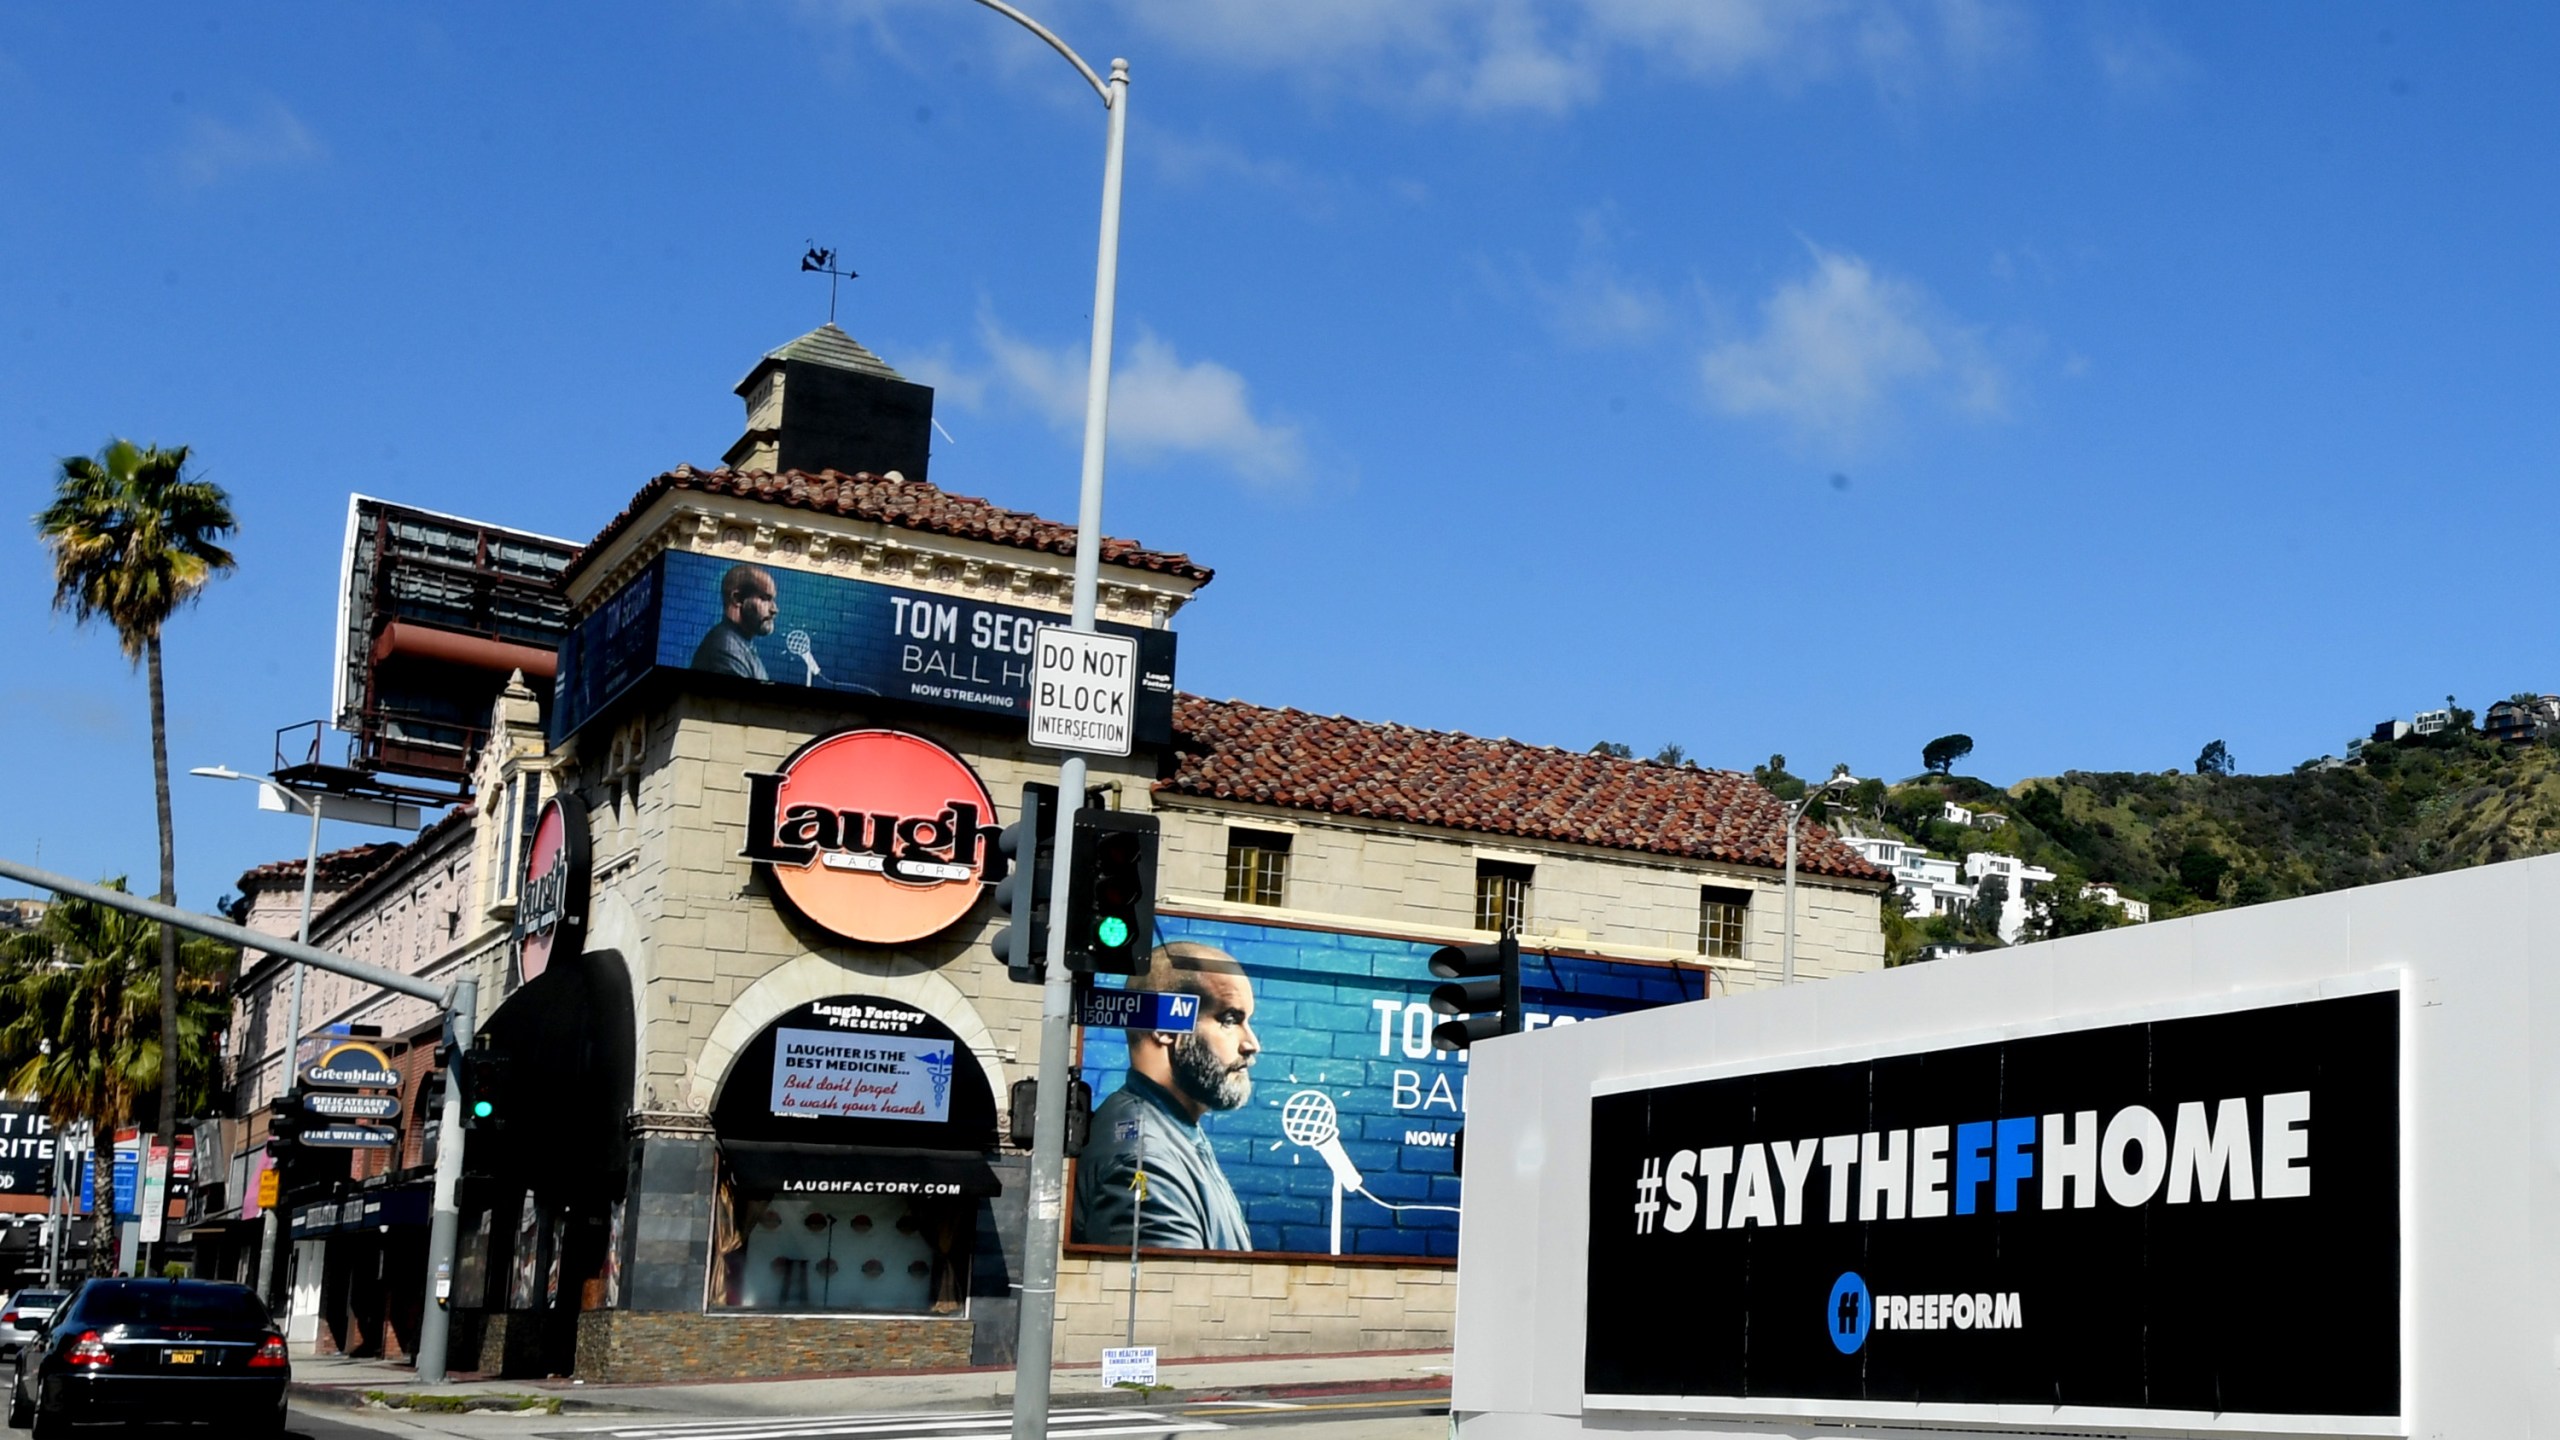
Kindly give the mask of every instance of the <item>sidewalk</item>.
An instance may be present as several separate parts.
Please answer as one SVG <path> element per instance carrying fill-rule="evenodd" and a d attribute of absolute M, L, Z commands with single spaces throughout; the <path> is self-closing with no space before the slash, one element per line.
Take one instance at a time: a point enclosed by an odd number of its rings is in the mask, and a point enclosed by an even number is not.
<path fill-rule="evenodd" d="M 534 1396 L 559 1399 L 564 1413 L 656 1413 L 693 1416 L 759 1416 L 808 1413 L 1001 1408 L 1012 1403 L 1015 1376 L 1011 1367 L 666 1384 L 590 1384 L 569 1380 L 494 1380 L 458 1377 L 441 1386 L 422 1386 L 406 1364 L 330 1357 L 297 1359 L 292 1390 L 298 1404 L 360 1406 L 367 1392 L 463 1397 Z M 1189 1404 L 1218 1400 L 1307 1399 L 1338 1395 L 1446 1392 L 1450 1361 L 1446 1351 L 1392 1351 L 1327 1355 L 1168 1360 L 1159 1367 L 1159 1383 L 1169 1388 L 1142 1402 L 1150 1405 Z M 1052 1374 L 1052 1407 L 1142 1404 L 1135 1392 L 1102 1388 L 1097 1364 L 1058 1367 Z"/>

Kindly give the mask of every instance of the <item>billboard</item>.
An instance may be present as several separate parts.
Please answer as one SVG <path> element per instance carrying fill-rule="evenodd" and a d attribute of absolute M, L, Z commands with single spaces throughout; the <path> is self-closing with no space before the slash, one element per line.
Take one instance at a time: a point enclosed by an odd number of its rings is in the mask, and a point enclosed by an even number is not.
<path fill-rule="evenodd" d="M 1467 1057 L 1432 1050 L 1427 957 L 1441 942 L 1159 913 L 1158 963 L 1173 958 L 1202 1002 L 1190 1036 L 1084 1029 L 1081 1072 L 1097 1101 L 1087 1146 L 1076 1167 L 1073 1242 L 1125 1248 L 1134 1232 L 1145 1249 L 1238 1251 L 1272 1255 L 1450 1259 L 1456 1254 L 1459 1188 L 1455 1148 L 1466 1105 Z M 1702 998 L 1703 970 L 1523 952 L 1524 1006 L 1532 1029 Z M 1160 978 L 1134 977 L 1134 988 L 1176 988 Z M 1132 1182 L 1142 1168 L 1148 1179 L 1143 1199 Z"/>
<path fill-rule="evenodd" d="M 56 1139 L 53 1126 L 40 1102 L 0 1098 L 0 1196 L 50 1196 L 53 1187 Z"/>
<path fill-rule="evenodd" d="M 1591 1100 L 1585 1390 L 1593 1407 L 1770 1414 L 1980 1416 L 2004 1406 L 2162 1426 L 2364 1430 L 2401 1412 L 2402 1276 L 2401 991 L 2379 987 L 2357 993 L 2064 1028 L 1974 1043 L 1718 1074 L 1602 1081 Z"/>
<path fill-rule="evenodd" d="M 561 651 L 552 721 L 554 738 L 565 738 L 654 670 L 690 671 L 854 696 L 873 696 L 1027 720 L 1035 637 L 1039 626 L 1062 624 L 1059 613 L 822 574 L 764 562 L 747 563 L 673 550 L 659 557 L 576 626 Z M 1139 650 L 1135 732 L 1141 744 L 1170 742 L 1176 645 L 1172 632 L 1104 622 L 1099 630 L 1135 639 Z"/>

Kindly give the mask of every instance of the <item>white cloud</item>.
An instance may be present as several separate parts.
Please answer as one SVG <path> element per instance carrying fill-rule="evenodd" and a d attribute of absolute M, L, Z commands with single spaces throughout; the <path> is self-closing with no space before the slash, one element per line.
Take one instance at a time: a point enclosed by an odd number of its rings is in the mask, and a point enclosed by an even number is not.
<path fill-rule="evenodd" d="M 328 151 L 318 137 L 281 101 L 266 96 L 243 121 L 234 122 L 201 113 L 194 116 L 173 157 L 180 179 L 190 187 L 203 188 L 245 172 L 288 168 L 324 159 Z"/>
<path fill-rule="evenodd" d="M 1139 459 L 1198 458 L 1222 465 L 1246 480 L 1268 483 L 1294 479 L 1304 470 L 1303 444 L 1298 429 L 1257 415 L 1245 379 L 1233 369 L 1209 360 L 1184 361 L 1171 343 L 1143 328 L 1116 356 L 1110 399 L 1110 441 L 1114 451 Z M 990 317 L 981 321 L 982 337 L 1001 382 L 1063 433 L 1080 434 L 1085 412 L 1089 359 L 1083 343 L 1049 347 L 1008 333 Z"/>
<path fill-rule="evenodd" d="M 1856 256 L 1813 248 L 1811 273 L 1781 285 L 1762 305 L 1759 333 L 1712 347 L 1701 360 L 1701 374 L 1709 400 L 1730 414 L 1778 417 L 1807 435 L 1851 443 L 1901 395 L 1977 415 L 1997 415 L 2005 406 L 2005 381 L 1975 330 L 1952 321 L 1916 285 L 1884 275 Z"/>
<path fill-rule="evenodd" d="M 1383 0 L 1118 0 L 1122 14 L 1165 45 L 1237 67 L 1293 74 L 1310 84 L 1469 112 L 1568 112 L 1602 98 L 1614 67 L 1646 70 L 1688 81 L 1719 83 L 1756 75 L 1789 89 L 1843 70 L 1865 73 L 1887 94 L 1904 94 L 1941 69 L 1969 73 L 2015 50 L 2028 24 L 2008 0 Z"/>
<path fill-rule="evenodd" d="M 2092 37 L 2092 51 L 2100 73 L 2111 90 L 2121 98 L 2136 99 L 2159 95 L 2183 85 L 2197 70 L 2195 62 L 2156 31 L 2144 26 L 2099 33 Z"/>
<path fill-rule="evenodd" d="M 1672 306 L 1653 284 L 1628 274 L 1615 262 L 1612 213 L 1598 208 L 1581 216 L 1575 257 L 1561 280 L 1550 280 L 1537 273 L 1524 258 L 1512 267 L 1518 283 L 1490 264 L 1483 267 L 1488 285 L 1505 296 L 1523 290 L 1561 340 L 1579 346 L 1629 345 L 1647 340 L 1664 328 Z"/>

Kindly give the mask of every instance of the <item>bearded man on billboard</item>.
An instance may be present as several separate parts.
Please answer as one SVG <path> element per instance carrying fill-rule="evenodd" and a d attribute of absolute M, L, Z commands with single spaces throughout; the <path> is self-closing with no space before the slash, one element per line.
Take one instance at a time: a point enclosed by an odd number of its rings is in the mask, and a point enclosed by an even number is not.
<path fill-rule="evenodd" d="M 1243 1210 L 1200 1123 L 1206 1114 L 1240 1109 L 1252 1096 L 1251 1068 L 1262 1047 L 1250 1024 L 1255 1002 L 1250 982 L 1233 957 L 1210 945 L 1180 940 L 1155 949 L 1147 972 L 1130 978 L 1129 989 L 1197 995 L 1200 1002 L 1196 1029 L 1188 1033 L 1129 1031 L 1130 1064 L 1122 1087 L 1097 1107 L 1077 1170 L 1074 1236 L 1083 1243 L 1128 1245 L 1134 1226 L 1138 1245 L 1147 1248 L 1241 1251 L 1253 1248 Z M 1146 1177 L 1143 1203 L 1134 1192 L 1140 1172 Z"/>

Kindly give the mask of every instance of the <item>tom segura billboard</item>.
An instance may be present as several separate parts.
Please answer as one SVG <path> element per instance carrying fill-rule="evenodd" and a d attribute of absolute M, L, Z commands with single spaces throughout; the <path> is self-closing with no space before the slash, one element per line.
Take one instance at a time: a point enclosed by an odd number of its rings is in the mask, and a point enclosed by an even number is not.
<path fill-rule="evenodd" d="M 2273 999 L 2222 997 L 2174 1012 L 1960 1045 L 1604 1083 L 1592 1099 L 1585 1388 L 1591 1408 L 1889 1420 L 2397 1434 L 2402 1400 L 2401 992 L 2393 975 Z"/>
<path fill-rule="evenodd" d="M 552 720 L 555 737 L 564 739 L 655 670 L 687 671 L 855 696 L 869 696 L 1027 719 L 1034 639 L 1039 625 L 1063 623 L 1058 613 L 821 574 L 766 562 L 743 562 L 673 550 L 654 560 L 577 625 L 562 644 Z M 1137 639 L 1140 669 L 1134 715 L 1139 743 L 1170 742 L 1176 642 L 1172 632 L 1104 622 L 1100 630 Z"/>
<path fill-rule="evenodd" d="M 1149 1249 L 1447 1260 L 1456 1254 L 1459 1191 L 1456 1145 L 1466 1106 L 1467 1057 L 1432 1050 L 1427 957 L 1441 942 L 1159 913 L 1150 973 L 1128 978 L 1127 987 L 1198 995 L 1198 1027 L 1189 1036 L 1086 1028 L 1081 1070 L 1097 1101 L 1086 1147 L 1075 1168 L 1072 1240 L 1078 1244 Z M 1531 1029 L 1702 998 L 1703 969 L 1523 952 L 1524 1006 Z"/>

